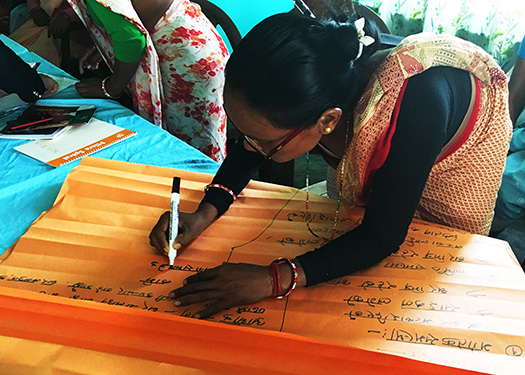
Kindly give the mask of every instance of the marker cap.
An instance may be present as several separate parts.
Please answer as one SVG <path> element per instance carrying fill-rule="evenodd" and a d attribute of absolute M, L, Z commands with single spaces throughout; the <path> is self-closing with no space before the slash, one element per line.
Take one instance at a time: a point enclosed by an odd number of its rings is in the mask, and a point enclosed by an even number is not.
<path fill-rule="evenodd" d="M 179 193 L 180 191 L 180 181 L 181 181 L 180 177 L 174 177 L 173 180 L 172 189 L 172 193 Z"/>

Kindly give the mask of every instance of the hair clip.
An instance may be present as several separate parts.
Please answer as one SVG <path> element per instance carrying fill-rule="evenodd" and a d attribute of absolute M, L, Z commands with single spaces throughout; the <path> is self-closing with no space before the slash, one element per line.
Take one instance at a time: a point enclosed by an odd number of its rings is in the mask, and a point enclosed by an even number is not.
<path fill-rule="evenodd" d="M 370 36 L 367 36 L 364 31 L 365 22 L 365 18 L 363 17 L 354 22 L 357 31 L 359 42 L 359 50 L 355 60 L 359 59 L 363 51 L 363 46 L 368 46 L 374 43 L 375 39 Z"/>

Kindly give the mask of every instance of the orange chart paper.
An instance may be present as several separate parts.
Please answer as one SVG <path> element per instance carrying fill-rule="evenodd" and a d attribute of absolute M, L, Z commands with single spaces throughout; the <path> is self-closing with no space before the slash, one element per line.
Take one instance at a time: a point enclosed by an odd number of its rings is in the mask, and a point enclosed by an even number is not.
<path fill-rule="evenodd" d="M 365 374 L 385 373 L 385 363 L 391 374 L 417 368 L 418 373 L 468 373 L 430 363 L 486 373 L 514 374 L 523 370 L 525 363 L 525 277 L 506 242 L 461 232 L 415 220 L 400 250 L 373 268 L 311 288 L 298 290 L 282 301 L 267 300 L 254 305 L 228 309 L 203 322 L 188 318 L 203 306 L 176 308 L 168 298 L 169 291 L 179 286 L 185 277 L 226 261 L 267 264 L 278 256 L 291 257 L 320 246 L 322 241 L 308 232 L 305 223 L 304 192 L 281 186 L 252 182 L 228 212 L 203 233 L 201 237 L 177 257 L 175 266 L 170 269 L 166 258 L 155 254 L 148 241 L 149 231 L 169 205 L 172 176 L 181 176 L 181 211 L 193 211 L 197 205 L 210 175 L 87 157 L 67 177 L 54 206 L 37 220 L 0 265 L 0 303 L 10 308 L 0 310 L 0 345 L 4 354 L 0 366 L 7 364 L 13 368 L 38 369 L 39 365 L 31 365 L 10 354 L 9 348 L 34 347 L 35 340 L 45 342 L 45 350 L 62 353 L 62 366 L 84 365 L 78 373 L 96 373 L 90 360 L 69 362 L 65 359 L 80 348 L 88 349 L 82 358 L 101 356 L 108 362 L 139 361 L 145 366 L 159 362 L 179 369 L 232 374 L 231 368 L 240 368 L 242 373 L 295 373 L 314 373 L 320 364 L 340 367 L 329 373 L 345 373 L 349 366 Z M 313 231 L 326 237 L 332 228 L 334 202 L 320 197 L 311 197 L 310 211 Z M 220 337 L 233 337 L 247 344 L 253 339 L 270 354 L 264 361 L 253 362 L 254 348 L 248 344 L 242 351 Z M 358 224 L 361 211 L 344 212 L 338 228 L 342 233 Z M 179 349 L 182 341 L 182 347 L 199 349 L 200 357 Z M 289 350 L 295 366 L 289 367 L 284 353 Z M 271 340 L 291 340 L 289 345 L 277 345 Z M 41 353 L 44 362 L 58 357 Z M 417 363 L 400 357 L 413 358 L 427 363 Z M 270 331 L 280 331 L 301 336 L 274 333 Z M 224 360 L 233 351 L 235 359 Z M 204 353 L 199 346 L 213 348 Z M 340 353 L 337 361 L 329 353 Z"/>

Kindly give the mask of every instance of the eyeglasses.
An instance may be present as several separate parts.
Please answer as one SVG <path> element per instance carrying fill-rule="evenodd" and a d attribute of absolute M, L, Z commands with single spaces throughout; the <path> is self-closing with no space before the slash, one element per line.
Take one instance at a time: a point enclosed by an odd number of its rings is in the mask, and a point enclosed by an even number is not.
<path fill-rule="evenodd" d="M 279 151 L 287 144 L 295 138 L 299 134 L 305 129 L 303 128 L 296 128 L 289 132 L 285 139 L 283 141 L 266 153 L 257 143 L 257 142 L 246 135 L 243 136 L 248 145 L 265 158 L 269 160 Z"/>

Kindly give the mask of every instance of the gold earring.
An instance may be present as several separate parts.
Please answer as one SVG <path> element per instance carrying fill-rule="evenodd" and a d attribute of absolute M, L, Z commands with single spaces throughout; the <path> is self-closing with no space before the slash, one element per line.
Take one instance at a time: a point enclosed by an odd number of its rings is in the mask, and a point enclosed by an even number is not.
<path fill-rule="evenodd" d="M 323 129 L 323 133 L 326 134 L 330 134 L 332 131 L 333 130 L 329 127 L 327 127 Z"/>

